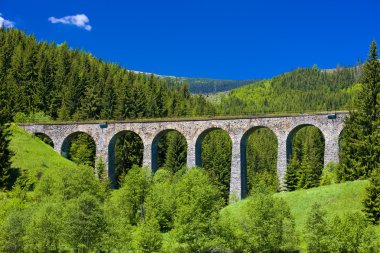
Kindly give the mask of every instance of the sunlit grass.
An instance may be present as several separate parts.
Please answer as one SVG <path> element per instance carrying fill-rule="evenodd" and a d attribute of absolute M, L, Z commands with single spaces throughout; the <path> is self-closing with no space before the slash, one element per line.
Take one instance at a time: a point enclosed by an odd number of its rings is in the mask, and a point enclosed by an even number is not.
<path fill-rule="evenodd" d="M 55 152 L 53 148 L 46 144 L 38 138 L 30 134 L 19 127 L 15 125 L 11 125 L 11 131 L 12 135 L 10 145 L 11 149 L 15 154 L 11 161 L 12 161 L 12 167 L 20 169 L 27 172 L 31 174 L 36 174 L 45 170 L 56 168 L 54 169 L 60 168 L 77 167 L 74 163 L 69 160 L 64 158 L 56 152 Z"/>
<path fill-rule="evenodd" d="M 290 208 L 292 214 L 295 219 L 296 231 L 299 236 L 300 241 L 301 251 L 304 252 L 306 248 L 306 243 L 303 234 L 306 218 L 311 209 L 312 204 L 316 202 L 320 203 L 322 207 L 326 210 L 327 216 L 331 218 L 336 215 L 342 215 L 346 212 L 360 212 L 363 208 L 362 202 L 366 194 L 366 188 L 370 183 L 366 180 L 359 180 L 357 181 L 347 182 L 339 184 L 335 184 L 304 190 L 299 190 L 292 192 L 284 192 L 273 194 L 277 198 L 281 198 L 286 201 Z M 237 217 L 239 216 L 243 206 L 248 202 L 249 198 L 238 202 L 225 208 L 224 210 L 229 210 L 229 214 Z M 378 235 L 380 239 L 380 226 L 376 226 L 376 231 Z"/>

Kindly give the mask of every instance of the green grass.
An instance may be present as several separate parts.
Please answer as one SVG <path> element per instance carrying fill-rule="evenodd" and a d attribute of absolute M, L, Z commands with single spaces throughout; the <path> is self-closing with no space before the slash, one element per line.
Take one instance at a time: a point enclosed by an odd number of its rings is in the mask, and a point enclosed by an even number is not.
<path fill-rule="evenodd" d="M 303 237 L 303 231 L 307 215 L 308 214 L 313 203 L 318 202 L 326 210 L 328 217 L 332 217 L 336 215 L 341 215 L 347 212 L 360 212 L 363 207 L 362 202 L 366 193 L 366 188 L 369 183 L 367 180 L 355 181 L 325 186 L 304 190 L 300 190 L 292 192 L 285 192 L 277 193 L 273 196 L 280 198 L 286 201 L 290 208 L 292 214 L 295 219 L 296 229 L 300 239 L 301 252 L 304 252 L 306 248 L 306 243 Z M 224 210 L 229 210 L 231 215 L 238 217 L 242 208 L 247 202 L 250 199 L 248 198 L 229 206 L 222 210 L 222 215 Z M 380 239 L 380 226 L 376 226 L 376 231 L 378 235 Z"/>
<path fill-rule="evenodd" d="M 15 125 L 11 125 L 10 129 L 12 134 L 10 145 L 11 150 L 16 154 L 12 158 L 12 167 L 19 169 L 23 171 L 28 171 L 29 174 L 34 175 L 45 170 L 61 168 L 75 167 L 78 166 L 69 160 L 64 158 L 56 152 L 55 152 L 53 148 L 46 144 L 38 138 L 30 134 L 19 127 Z"/>
<path fill-rule="evenodd" d="M 312 204 L 316 202 L 321 204 L 327 212 L 329 216 L 341 215 L 346 212 L 359 211 L 363 208 L 362 201 L 365 197 L 366 193 L 365 189 L 369 183 L 366 179 L 362 181 L 355 181 L 336 184 L 305 190 L 300 190 L 292 192 L 284 192 L 275 194 L 275 196 L 284 199 L 288 204 L 295 219 L 298 229 L 300 230 L 304 227 L 307 214 L 310 210 Z"/>
<path fill-rule="evenodd" d="M 301 251 L 304 251 L 306 244 L 303 238 L 302 234 L 307 214 L 310 210 L 311 206 L 314 202 L 319 202 L 327 212 L 330 217 L 352 211 L 360 211 L 362 208 L 362 202 L 366 193 L 365 188 L 369 185 L 368 181 L 363 180 L 330 185 L 311 189 L 277 193 L 274 196 L 285 200 L 288 204 L 295 219 L 296 229 L 300 237 L 301 243 Z M 52 169 L 62 169 L 70 167 L 77 167 L 74 163 L 64 158 L 57 153 L 49 146 L 36 137 L 33 136 L 16 125 L 11 125 L 12 136 L 10 145 L 11 149 L 15 154 L 12 160 L 12 166 L 28 172 L 30 174 L 36 176 L 45 170 Z M 221 211 L 229 209 L 232 215 L 238 217 L 241 209 L 247 202 L 249 198 L 228 206 Z M 380 239 L 380 226 L 376 226 L 376 231 Z"/>

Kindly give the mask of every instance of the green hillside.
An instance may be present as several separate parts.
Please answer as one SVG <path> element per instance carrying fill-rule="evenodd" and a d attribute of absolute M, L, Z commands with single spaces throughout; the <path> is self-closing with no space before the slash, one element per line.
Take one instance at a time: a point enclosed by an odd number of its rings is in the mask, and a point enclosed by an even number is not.
<path fill-rule="evenodd" d="M 300 244 L 304 252 L 306 248 L 306 244 L 303 237 L 303 231 L 307 215 L 313 203 L 318 202 L 326 210 L 328 217 L 332 217 L 336 215 L 341 215 L 347 212 L 359 212 L 363 208 L 362 203 L 366 193 L 366 188 L 369 184 L 367 180 L 355 181 L 338 184 L 329 185 L 305 190 L 301 190 L 290 192 L 286 192 L 276 193 L 275 196 L 285 200 L 289 206 L 292 214 L 295 219 L 296 226 L 296 230 L 301 241 Z M 229 210 L 229 214 L 233 214 L 233 218 L 236 219 L 242 214 L 240 212 L 250 199 L 248 198 L 244 200 L 229 206 L 222 210 L 222 216 L 225 210 Z M 377 235 L 380 235 L 380 226 L 376 226 Z"/>
<path fill-rule="evenodd" d="M 261 80 L 261 79 L 238 80 L 215 79 L 209 78 L 180 78 L 187 82 L 189 85 L 189 91 L 192 93 L 210 94 L 211 93 L 222 92 L 231 90 L 248 84 L 252 84 L 257 82 Z"/>
<path fill-rule="evenodd" d="M 12 167 L 18 169 L 22 171 L 27 171 L 27 173 L 33 177 L 38 175 L 45 170 L 61 168 L 72 168 L 78 166 L 69 160 L 64 158 L 54 151 L 53 148 L 46 144 L 38 138 L 33 136 L 22 129 L 16 125 L 12 125 L 10 129 L 12 134 L 10 146 L 15 155 L 12 159 Z"/>
<path fill-rule="evenodd" d="M 291 113 L 325 111 L 346 110 L 350 108 L 354 96 L 361 87 L 357 84 L 361 75 L 361 67 L 353 68 L 340 68 L 333 71 L 320 70 L 317 68 L 300 68 L 290 72 L 282 74 L 271 79 L 265 80 L 235 89 L 227 93 L 217 94 L 211 96 L 210 101 L 214 102 L 220 111 L 226 114 L 236 115 L 249 114 L 264 114 L 286 112 Z"/>

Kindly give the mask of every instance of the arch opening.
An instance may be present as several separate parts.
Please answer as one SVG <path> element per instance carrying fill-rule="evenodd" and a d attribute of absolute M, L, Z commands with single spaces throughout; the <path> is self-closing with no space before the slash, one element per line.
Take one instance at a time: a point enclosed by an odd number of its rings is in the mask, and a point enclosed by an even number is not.
<path fill-rule="evenodd" d="M 135 165 L 140 167 L 142 166 L 144 145 L 142 140 L 140 136 L 136 133 L 131 131 L 121 131 L 112 137 L 108 147 L 108 175 L 111 182 L 111 188 L 119 188 L 122 181 L 125 176 L 131 168 Z"/>
<path fill-rule="evenodd" d="M 43 133 L 38 132 L 36 133 L 35 133 L 32 135 L 36 137 L 45 143 L 53 148 L 54 148 L 54 143 L 52 139 L 47 135 Z"/>
<path fill-rule="evenodd" d="M 93 138 L 88 134 L 84 132 L 75 132 L 66 137 L 61 148 L 61 155 L 77 164 L 82 165 L 87 165 L 95 168 L 96 152 L 96 144 Z"/>
<path fill-rule="evenodd" d="M 195 152 L 196 154 L 196 165 L 205 169 L 214 183 L 222 192 L 227 205 L 229 199 L 230 191 L 231 164 L 232 154 L 232 141 L 229 135 L 225 130 L 218 128 L 212 128 L 207 130 L 200 134 L 196 142 Z"/>
<path fill-rule="evenodd" d="M 188 148 L 186 139 L 183 134 L 176 130 L 170 129 L 161 132 L 155 137 L 152 143 L 152 171 L 155 172 L 158 168 L 163 168 L 167 169 L 173 173 L 175 173 L 181 169 L 186 166 L 187 160 L 187 154 Z"/>
<path fill-rule="evenodd" d="M 248 194 L 254 190 L 276 192 L 279 186 L 277 171 L 278 142 L 277 137 L 273 131 L 267 127 L 256 127 L 247 131 L 244 135 L 241 142 L 242 185 L 243 193 Z"/>
<path fill-rule="evenodd" d="M 325 140 L 323 134 L 320 129 L 313 125 L 306 124 L 304 125 L 299 125 L 291 131 L 287 138 L 287 166 L 285 178 L 285 181 L 288 191 L 292 191 L 298 189 L 305 189 L 319 186 L 320 180 L 324 166 L 324 160 Z"/>

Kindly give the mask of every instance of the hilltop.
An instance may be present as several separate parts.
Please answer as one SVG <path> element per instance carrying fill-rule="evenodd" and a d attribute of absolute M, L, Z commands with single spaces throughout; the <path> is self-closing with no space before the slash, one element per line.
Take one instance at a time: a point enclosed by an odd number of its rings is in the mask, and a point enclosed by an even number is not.
<path fill-rule="evenodd" d="M 351 108 L 354 97 L 360 89 L 359 81 L 361 74 L 361 68 L 338 68 L 333 71 L 321 70 L 317 68 L 300 68 L 277 76 L 270 79 L 263 80 L 256 83 L 240 87 L 227 92 L 212 95 L 208 99 L 222 111 L 227 114 L 246 114 L 251 113 L 264 114 L 284 112 L 293 113 L 299 113 L 323 111 L 332 111 L 347 110 Z"/>

